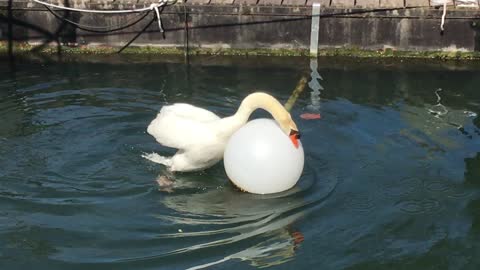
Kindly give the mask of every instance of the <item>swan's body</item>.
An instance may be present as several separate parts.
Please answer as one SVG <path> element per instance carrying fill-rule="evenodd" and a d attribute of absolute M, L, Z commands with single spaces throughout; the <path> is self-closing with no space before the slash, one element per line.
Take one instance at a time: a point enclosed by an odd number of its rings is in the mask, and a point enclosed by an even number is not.
<path fill-rule="evenodd" d="M 207 110 L 187 104 L 179 103 L 162 107 L 156 118 L 147 127 L 147 132 L 154 137 L 161 144 L 165 146 L 178 149 L 177 153 L 171 157 L 163 157 L 156 154 L 150 154 L 145 157 L 155 162 L 163 164 L 168 167 L 170 171 L 192 171 L 205 169 L 212 166 L 221 160 L 228 140 L 233 133 L 245 124 L 253 111 L 259 108 L 264 109 L 270 113 L 288 136 L 292 131 L 298 133 L 295 123 L 292 120 L 290 115 L 280 103 L 276 99 L 269 95 L 264 93 L 255 93 L 248 96 L 243 101 L 238 110 L 233 116 L 222 118 Z"/>

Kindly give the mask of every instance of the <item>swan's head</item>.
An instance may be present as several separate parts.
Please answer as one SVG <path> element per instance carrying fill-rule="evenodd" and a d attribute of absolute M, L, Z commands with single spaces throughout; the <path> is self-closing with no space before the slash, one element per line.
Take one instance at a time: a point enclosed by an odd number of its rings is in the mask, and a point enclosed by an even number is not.
<path fill-rule="evenodd" d="M 299 140 L 301 136 L 299 131 L 295 123 L 292 119 L 290 114 L 288 112 L 285 116 L 280 119 L 277 120 L 282 130 L 290 139 L 296 148 L 298 148 L 299 144 L 298 140 Z"/>
<path fill-rule="evenodd" d="M 245 116 L 245 122 L 252 112 L 257 109 L 261 108 L 269 112 L 278 123 L 282 131 L 289 137 L 296 148 L 298 148 L 299 144 L 298 140 L 300 137 L 299 131 L 290 114 L 280 102 L 272 96 L 268 94 L 261 92 L 256 92 L 249 95 L 243 100 L 237 113 L 239 115 Z"/>

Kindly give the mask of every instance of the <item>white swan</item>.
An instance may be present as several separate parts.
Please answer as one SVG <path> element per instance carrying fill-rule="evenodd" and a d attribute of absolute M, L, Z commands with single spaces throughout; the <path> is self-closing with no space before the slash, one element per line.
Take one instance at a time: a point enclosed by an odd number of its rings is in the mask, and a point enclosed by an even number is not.
<path fill-rule="evenodd" d="M 289 113 L 278 100 L 267 94 L 258 92 L 249 95 L 242 102 L 238 110 L 233 116 L 222 118 L 207 110 L 187 104 L 179 103 L 163 107 L 148 127 L 147 132 L 155 138 L 162 145 L 178 149 L 175 155 L 171 157 L 163 157 L 154 153 L 143 156 L 148 159 L 167 166 L 170 171 L 193 171 L 205 169 L 212 166 L 221 160 L 227 143 L 230 136 L 247 122 L 251 114 L 257 109 L 264 109 L 272 115 L 286 135 L 290 137 L 294 144 L 298 145 L 299 132 Z"/>

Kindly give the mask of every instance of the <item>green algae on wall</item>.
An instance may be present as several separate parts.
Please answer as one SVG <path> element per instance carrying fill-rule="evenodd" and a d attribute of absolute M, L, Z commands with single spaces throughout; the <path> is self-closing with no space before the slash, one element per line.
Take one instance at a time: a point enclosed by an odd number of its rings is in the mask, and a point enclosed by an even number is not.
<path fill-rule="evenodd" d="M 333 56 L 359 58 L 387 58 L 410 59 L 430 59 L 453 60 L 480 60 L 480 52 L 473 52 L 453 51 L 449 52 L 443 51 L 399 51 L 391 49 L 379 50 L 363 50 L 356 48 L 342 47 L 344 48 L 324 49 L 319 49 L 319 56 Z M 189 55 L 213 55 L 236 56 L 309 56 L 308 50 L 304 49 L 243 49 L 221 48 L 217 49 L 197 48 L 188 48 Z M 120 48 L 105 46 L 59 46 L 48 46 L 36 53 L 43 54 L 58 54 L 60 49 L 60 54 L 71 55 L 102 55 L 117 54 Z M 184 48 L 178 47 L 161 47 L 139 46 L 130 46 L 122 51 L 121 54 L 130 55 L 181 55 L 185 54 Z M 35 46 L 25 43 L 14 43 L 13 50 L 16 55 L 28 55 Z M 6 55 L 8 50 L 7 42 L 0 42 L 0 55 Z"/>

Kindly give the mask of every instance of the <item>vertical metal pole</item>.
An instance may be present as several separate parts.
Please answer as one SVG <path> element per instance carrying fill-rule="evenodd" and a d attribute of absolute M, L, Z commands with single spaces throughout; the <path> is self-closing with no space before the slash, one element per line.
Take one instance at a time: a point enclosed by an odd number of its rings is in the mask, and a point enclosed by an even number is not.
<path fill-rule="evenodd" d="M 12 68 L 14 62 L 13 49 L 13 0 L 9 0 L 8 2 L 7 11 L 7 22 L 8 26 L 7 26 L 8 52 L 9 61 Z"/>
<path fill-rule="evenodd" d="M 185 63 L 188 63 L 188 59 L 189 51 L 188 53 L 189 48 L 188 31 L 188 14 L 186 10 L 186 6 L 185 1 L 183 1 L 184 15 L 184 53 Z"/>
<path fill-rule="evenodd" d="M 312 8 L 311 32 L 310 52 L 310 56 L 313 57 L 317 57 L 318 55 L 318 45 L 319 33 L 320 13 L 320 3 L 313 3 Z"/>

